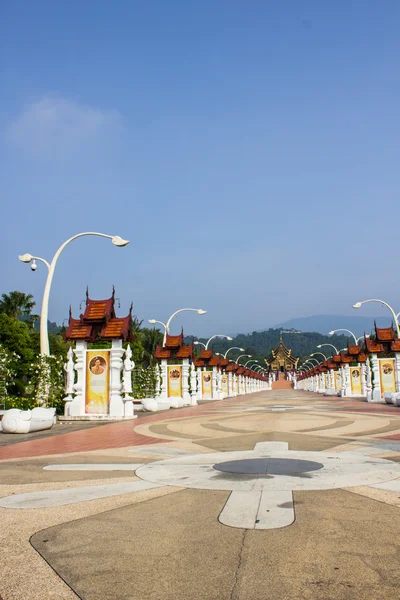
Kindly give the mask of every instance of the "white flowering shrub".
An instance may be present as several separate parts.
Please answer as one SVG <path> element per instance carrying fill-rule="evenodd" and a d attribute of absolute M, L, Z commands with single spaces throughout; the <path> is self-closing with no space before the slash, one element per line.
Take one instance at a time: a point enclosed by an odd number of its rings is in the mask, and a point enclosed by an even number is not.
<path fill-rule="evenodd" d="M 62 399 L 64 394 L 64 360 L 62 356 L 51 356 L 39 355 L 31 366 L 31 378 L 30 383 L 35 391 L 36 404 L 39 406 L 52 406 L 58 409 L 63 407 L 63 403 Z"/>
<path fill-rule="evenodd" d="M 147 398 L 151 398 L 155 396 L 157 380 L 156 371 L 156 367 L 140 368 L 134 368 L 133 375 L 133 397 L 137 399 Z"/>
<path fill-rule="evenodd" d="M 9 350 L 0 344 L 0 401 L 3 405 L 5 407 L 7 399 L 8 387 L 12 384 L 14 379 L 16 376 L 15 362 L 20 358 L 16 353 Z"/>

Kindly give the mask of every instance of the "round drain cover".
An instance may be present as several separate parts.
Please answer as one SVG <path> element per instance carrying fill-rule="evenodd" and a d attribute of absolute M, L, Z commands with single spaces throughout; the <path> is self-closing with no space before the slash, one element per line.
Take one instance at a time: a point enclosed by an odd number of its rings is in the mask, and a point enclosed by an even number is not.
<path fill-rule="evenodd" d="M 256 458 L 250 459 L 231 461 L 215 464 L 213 467 L 214 469 L 222 472 L 240 474 L 269 475 L 293 475 L 322 469 L 324 464 L 312 461 L 280 458 Z"/>

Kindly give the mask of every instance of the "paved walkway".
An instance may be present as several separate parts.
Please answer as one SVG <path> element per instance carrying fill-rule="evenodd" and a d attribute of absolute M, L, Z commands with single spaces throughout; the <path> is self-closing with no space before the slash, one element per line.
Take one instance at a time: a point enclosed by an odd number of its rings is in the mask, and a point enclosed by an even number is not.
<path fill-rule="evenodd" d="M 0 546 L 3 550 L 0 592 L 3 600 L 56 600 L 81 598 L 85 600 L 236 600 L 336 600 L 396 600 L 400 597 L 400 410 L 386 405 L 369 405 L 357 399 L 329 398 L 310 393 L 283 389 L 152 415 L 132 421 L 99 426 L 1 446 L 0 451 Z"/>

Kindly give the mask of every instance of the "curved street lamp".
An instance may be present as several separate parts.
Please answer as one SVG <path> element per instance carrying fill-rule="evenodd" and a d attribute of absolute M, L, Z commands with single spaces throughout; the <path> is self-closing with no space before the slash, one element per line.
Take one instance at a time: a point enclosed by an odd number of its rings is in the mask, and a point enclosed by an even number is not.
<path fill-rule="evenodd" d="M 318 354 L 322 356 L 323 356 L 324 360 L 327 360 L 327 357 L 321 352 L 316 352 L 314 353 L 313 353 L 309 356 L 313 357 Z"/>
<path fill-rule="evenodd" d="M 321 344 L 316 347 L 319 348 L 326 347 L 328 346 L 334 349 L 336 355 L 337 353 L 338 355 L 339 351 L 334 345 L 327 343 L 323 344 Z"/>
<path fill-rule="evenodd" d="M 40 351 L 42 355 L 50 356 L 48 332 L 48 308 L 50 291 L 55 268 L 57 261 L 61 253 L 67 245 L 77 238 L 85 236 L 96 236 L 110 239 L 115 246 L 119 247 L 123 247 L 129 244 L 129 241 L 124 239 L 119 236 L 113 236 L 96 232 L 83 232 L 73 236 L 64 242 L 56 252 L 53 257 L 51 263 L 42 258 L 34 256 L 28 253 L 19 256 L 19 260 L 25 263 L 30 263 L 33 271 L 37 269 L 36 261 L 40 261 L 46 265 L 48 272 L 43 295 L 40 319 Z"/>
<path fill-rule="evenodd" d="M 384 301 L 377 299 L 370 299 L 355 303 L 353 306 L 354 310 L 360 308 L 362 304 L 370 302 L 376 302 L 381 304 L 387 307 L 390 311 L 393 317 L 397 332 L 397 335 L 400 339 L 400 328 L 398 318 L 399 315 L 395 313 L 394 309 L 387 303 Z"/>
<path fill-rule="evenodd" d="M 208 311 L 202 310 L 204 309 L 187 308 L 183 308 L 174 312 L 170 317 L 166 323 L 160 322 L 162 321 L 157 321 L 153 319 L 149 319 L 149 323 L 153 324 L 158 323 L 162 324 L 164 327 L 164 329 L 163 346 L 165 346 L 167 333 L 168 335 L 169 333 L 169 327 L 171 322 L 174 317 L 181 312 L 186 311 L 192 311 L 196 312 L 200 315 L 204 315 Z"/>
<path fill-rule="evenodd" d="M 240 355 L 235 362 L 237 363 L 235 364 L 239 364 L 239 360 L 244 357 L 251 358 L 251 355 L 245 354 L 241 355 Z"/>
<path fill-rule="evenodd" d="M 220 353 L 216 353 L 216 355 L 222 355 L 225 360 L 228 354 L 231 350 L 238 350 L 243 352 L 244 350 L 243 348 L 237 347 L 232 347 L 228 349 L 225 354 Z"/>
<path fill-rule="evenodd" d="M 228 341 L 232 341 L 232 339 L 234 339 L 229 336 L 222 334 L 216 334 L 209 338 L 205 345 L 203 342 L 196 341 L 195 340 L 194 345 L 202 345 L 207 351 L 210 342 L 214 339 L 217 338 L 224 338 L 228 340 Z"/>
<path fill-rule="evenodd" d="M 357 344 L 357 339 L 354 333 L 348 329 L 342 328 L 334 330 L 333 330 L 329 332 L 329 335 L 332 335 L 340 331 L 344 331 L 350 334 L 353 338 L 356 344 Z"/>
<path fill-rule="evenodd" d="M 253 359 L 251 359 L 247 361 L 244 365 L 244 367 L 247 367 L 248 363 L 252 362 Z M 257 360 L 253 361 L 256 363 L 259 361 Z M 251 368 L 250 366 L 249 368 Z"/>

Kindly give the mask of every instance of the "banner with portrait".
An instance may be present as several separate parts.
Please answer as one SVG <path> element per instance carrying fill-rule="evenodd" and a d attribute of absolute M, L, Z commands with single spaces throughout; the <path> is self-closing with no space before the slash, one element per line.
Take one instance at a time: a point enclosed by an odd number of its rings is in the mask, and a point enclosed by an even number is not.
<path fill-rule="evenodd" d="M 203 371 L 202 374 L 202 397 L 206 399 L 212 399 L 212 372 L 210 371 Z"/>
<path fill-rule="evenodd" d="M 385 392 L 396 392 L 395 364 L 394 359 L 378 359 L 379 363 L 380 378 L 381 386 L 380 384 L 381 393 L 381 397 L 383 397 Z"/>
<path fill-rule="evenodd" d="M 168 397 L 182 397 L 182 366 L 178 365 L 170 366 L 167 367 L 168 373 Z"/>
<path fill-rule="evenodd" d="M 341 372 L 339 371 L 335 371 L 334 373 L 335 385 L 335 389 L 336 391 L 340 391 L 342 388 L 342 379 Z"/>
<path fill-rule="evenodd" d="M 360 367 L 350 367 L 350 375 L 351 393 L 357 395 L 361 395 L 362 390 L 361 379 L 361 374 Z"/>
<path fill-rule="evenodd" d="M 109 415 L 109 405 L 110 369 L 110 350 L 90 350 L 86 352 L 86 375 L 85 414 Z"/>
<path fill-rule="evenodd" d="M 224 394 L 228 395 L 228 375 L 227 373 L 223 373 L 221 377 L 221 389 Z"/>

